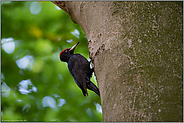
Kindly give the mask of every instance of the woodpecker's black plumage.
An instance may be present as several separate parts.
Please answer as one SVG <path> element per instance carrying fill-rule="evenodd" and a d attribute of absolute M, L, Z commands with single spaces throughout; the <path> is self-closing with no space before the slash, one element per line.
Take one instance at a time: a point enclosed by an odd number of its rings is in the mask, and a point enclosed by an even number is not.
<path fill-rule="evenodd" d="M 61 61 L 69 63 L 68 64 L 68 68 L 75 81 L 82 91 L 84 96 L 88 95 L 87 89 L 89 89 L 93 91 L 100 96 L 99 90 L 96 86 L 96 85 L 91 82 L 90 79 L 94 70 L 93 67 L 91 70 L 90 65 L 90 64 L 86 58 L 79 54 L 74 54 L 74 50 L 75 48 L 79 43 L 79 42 L 72 47 L 73 48 L 68 48 L 62 51 L 61 52 L 59 56 Z"/>

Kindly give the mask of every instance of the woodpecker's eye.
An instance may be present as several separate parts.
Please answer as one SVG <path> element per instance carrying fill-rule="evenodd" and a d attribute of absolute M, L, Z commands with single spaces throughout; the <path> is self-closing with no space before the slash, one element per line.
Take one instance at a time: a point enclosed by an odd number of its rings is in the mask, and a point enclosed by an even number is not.
<path fill-rule="evenodd" d="M 66 53 L 69 51 L 65 50 Z"/>

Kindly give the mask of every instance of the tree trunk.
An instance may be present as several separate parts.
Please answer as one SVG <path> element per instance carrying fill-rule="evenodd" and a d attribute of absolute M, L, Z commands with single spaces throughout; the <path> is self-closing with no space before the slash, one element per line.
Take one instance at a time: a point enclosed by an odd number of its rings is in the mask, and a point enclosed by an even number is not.
<path fill-rule="evenodd" d="M 91 58 L 94 64 L 95 73 L 100 90 L 104 122 L 114 121 L 118 122 L 122 121 L 183 121 L 183 56 L 183 3 L 181 2 L 126 2 L 125 1 L 119 2 L 60 2 L 54 1 L 52 2 L 59 6 L 69 14 L 73 22 L 79 24 L 86 34 L 88 39 L 88 45 Z"/>

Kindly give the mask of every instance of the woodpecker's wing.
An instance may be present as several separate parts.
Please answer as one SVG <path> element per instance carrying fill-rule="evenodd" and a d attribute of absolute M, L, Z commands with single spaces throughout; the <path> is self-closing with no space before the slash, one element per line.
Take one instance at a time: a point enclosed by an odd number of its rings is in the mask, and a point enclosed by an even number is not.
<path fill-rule="evenodd" d="M 81 89 L 84 95 L 85 97 L 87 93 L 88 96 L 86 84 L 85 80 L 86 74 L 85 72 L 90 70 L 90 66 L 89 63 L 86 58 L 79 54 L 75 54 L 71 56 L 68 62 L 68 67 L 70 72 L 73 77 L 74 77 L 75 81 L 77 84 Z"/>
<path fill-rule="evenodd" d="M 82 91 L 84 96 L 86 97 L 86 93 L 88 96 L 88 94 L 85 81 L 83 77 L 78 75 L 82 75 L 83 74 L 78 74 L 73 76 L 76 83 L 80 88 Z M 84 73 L 81 71 L 79 71 L 79 73 Z"/>

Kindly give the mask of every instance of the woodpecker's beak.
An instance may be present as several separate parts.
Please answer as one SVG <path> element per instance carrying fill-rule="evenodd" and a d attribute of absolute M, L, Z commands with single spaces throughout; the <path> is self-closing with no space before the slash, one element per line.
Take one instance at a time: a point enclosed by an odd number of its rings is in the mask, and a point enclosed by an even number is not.
<path fill-rule="evenodd" d="M 74 52 L 75 47 L 79 44 L 79 42 L 77 43 L 71 48 L 70 49 L 69 51 L 72 52 Z"/>

